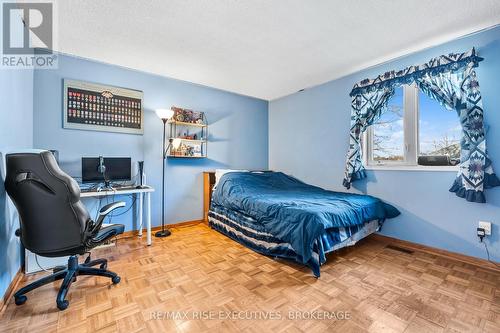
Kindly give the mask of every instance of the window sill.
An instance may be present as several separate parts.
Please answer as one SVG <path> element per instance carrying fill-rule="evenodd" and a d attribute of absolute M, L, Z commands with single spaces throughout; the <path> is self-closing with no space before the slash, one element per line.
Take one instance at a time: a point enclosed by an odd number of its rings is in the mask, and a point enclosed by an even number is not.
<path fill-rule="evenodd" d="M 459 172 L 459 166 L 425 166 L 417 165 L 419 166 L 407 165 L 370 165 L 365 167 L 366 170 L 389 171 L 413 171 L 436 172 Z"/>

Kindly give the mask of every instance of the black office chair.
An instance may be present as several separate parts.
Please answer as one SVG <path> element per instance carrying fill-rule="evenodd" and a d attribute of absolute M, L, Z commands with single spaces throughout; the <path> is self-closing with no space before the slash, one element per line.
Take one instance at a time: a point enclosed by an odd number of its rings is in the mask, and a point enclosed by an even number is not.
<path fill-rule="evenodd" d="M 20 239 L 25 248 L 38 255 L 49 257 L 69 256 L 68 264 L 54 269 L 53 274 L 42 278 L 18 290 L 14 296 L 16 305 L 24 304 L 27 300 L 26 293 L 39 287 L 57 280 L 63 279 L 56 301 L 57 307 L 61 310 L 67 309 L 69 302 L 65 299 L 71 283 L 80 275 L 91 275 L 109 277 L 115 285 L 120 282 L 120 277 L 115 273 L 107 270 L 107 259 L 90 260 L 90 254 L 82 265 L 78 263 L 78 255 L 83 255 L 96 246 L 117 235 L 123 233 L 124 225 L 114 225 L 101 227 L 103 221 L 108 214 L 117 208 L 126 206 L 124 202 L 111 203 L 101 208 L 96 222 L 92 221 L 86 209 L 80 200 L 80 192 L 79 187 L 75 180 L 63 172 L 59 167 L 52 153 L 47 151 L 29 153 L 16 153 L 6 155 L 7 170 L 5 184 L 6 191 L 14 203 L 19 213 L 20 219 L 20 229 L 16 230 L 16 234 Z M 100 268 L 91 267 L 100 264 Z"/>

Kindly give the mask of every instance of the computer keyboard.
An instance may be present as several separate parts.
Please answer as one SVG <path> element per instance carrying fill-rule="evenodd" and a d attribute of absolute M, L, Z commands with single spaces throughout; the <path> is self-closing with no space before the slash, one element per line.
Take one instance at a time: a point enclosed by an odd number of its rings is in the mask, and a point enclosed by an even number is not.
<path fill-rule="evenodd" d="M 131 184 L 123 185 L 115 184 L 111 184 L 111 188 L 106 188 L 97 186 L 81 187 L 80 190 L 81 193 L 95 192 L 98 191 L 123 191 L 135 189 L 137 188 L 136 185 Z"/>

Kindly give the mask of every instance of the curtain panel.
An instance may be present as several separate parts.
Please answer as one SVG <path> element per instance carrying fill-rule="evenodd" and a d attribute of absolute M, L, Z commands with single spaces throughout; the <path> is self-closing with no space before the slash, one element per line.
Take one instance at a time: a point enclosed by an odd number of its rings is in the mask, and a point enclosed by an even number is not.
<path fill-rule="evenodd" d="M 475 69 L 483 59 L 476 55 L 475 48 L 467 52 L 445 55 L 432 59 L 423 65 L 411 66 L 403 70 L 387 72 L 372 80 L 366 79 L 356 84 L 350 94 L 352 98 L 351 115 L 350 142 L 345 171 L 343 185 L 349 189 L 352 182 L 366 177 L 362 156 L 360 141 L 361 134 L 371 125 L 378 120 L 381 115 L 386 109 L 388 101 L 394 94 L 395 88 L 402 85 L 416 83 L 421 91 L 448 109 L 456 111 L 462 127 L 461 154 L 459 169 L 457 176 L 450 190 L 468 201 L 482 203 L 487 202 L 483 190 L 496 186 L 500 186 L 500 181 L 495 174 L 490 160 L 487 153 L 483 117 L 482 101 Z"/>

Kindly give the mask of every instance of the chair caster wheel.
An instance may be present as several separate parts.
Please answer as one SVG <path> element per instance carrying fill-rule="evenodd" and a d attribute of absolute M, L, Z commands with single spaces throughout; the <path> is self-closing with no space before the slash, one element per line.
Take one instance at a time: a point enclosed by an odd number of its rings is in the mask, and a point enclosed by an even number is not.
<path fill-rule="evenodd" d="M 27 299 L 27 296 L 23 295 L 20 296 L 16 297 L 15 298 L 15 304 L 17 305 L 21 305 L 25 303 Z"/>
<path fill-rule="evenodd" d="M 57 306 L 59 310 L 63 310 L 67 309 L 67 308 L 69 305 L 69 301 L 65 300 L 61 302 L 57 302 Z"/>
<path fill-rule="evenodd" d="M 121 280 L 122 279 L 118 276 L 116 276 L 112 278 L 112 283 L 114 284 L 118 284 Z"/>
<path fill-rule="evenodd" d="M 107 268 L 107 263 L 104 263 L 100 265 L 100 269 L 106 270 Z"/>

